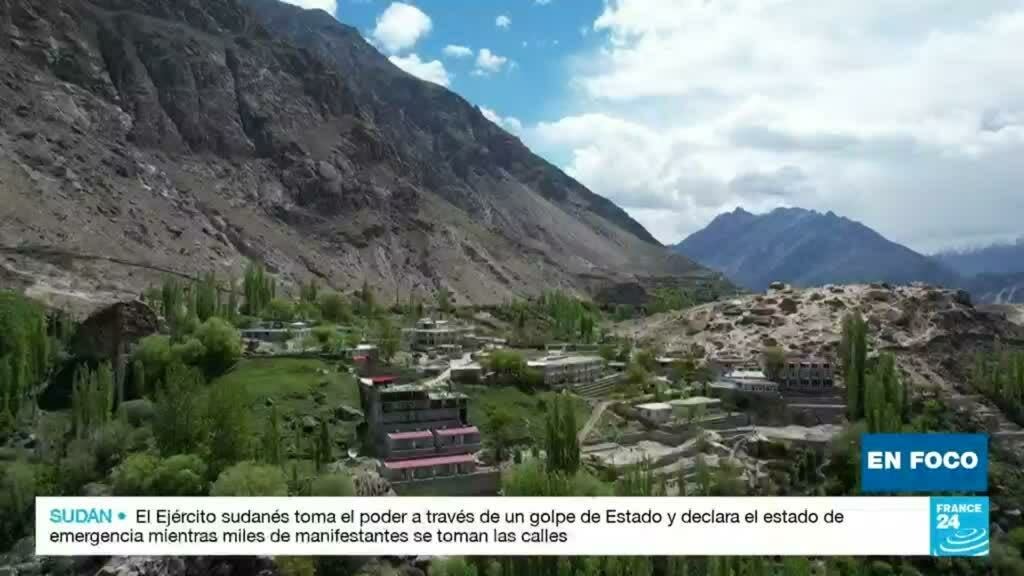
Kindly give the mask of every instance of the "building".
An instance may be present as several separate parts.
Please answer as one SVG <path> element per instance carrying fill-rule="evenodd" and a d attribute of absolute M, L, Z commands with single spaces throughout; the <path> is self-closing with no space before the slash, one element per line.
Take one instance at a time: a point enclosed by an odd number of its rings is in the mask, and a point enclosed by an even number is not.
<path fill-rule="evenodd" d="M 673 416 L 687 420 L 692 420 L 697 414 L 707 414 L 719 411 L 721 408 L 721 400 L 716 398 L 712 398 L 701 396 L 694 396 L 688 398 L 671 400 L 667 403 L 672 410 Z"/>
<path fill-rule="evenodd" d="M 779 384 L 768 379 L 762 370 L 733 370 L 707 386 L 709 393 L 719 398 L 726 397 L 778 397 L 780 388 Z"/>
<path fill-rule="evenodd" d="M 471 327 L 459 324 L 452 323 L 446 320 L 436 320 L 425 318 L 418 321 L 414 328 L 404 330 L 405 335 L 413 349 L 424 350 L 440 347 L 452 347 L 461 346 L 464 340 L 472 331 Z"/>
<path fill-rule="evenodd" d="M 497 493 L 499 482 L 498 470 L 478 468 L 474 455 L 483 446 L 479 429 L 468 422 L 468 397 L 442 387 L 419 384 L 398 384 L 393 378 L 377 377 L 360 379 L 360 396 L 367 426 L 367 443 L 381 462 L 379 468 L 381 475 L 390 481 L 399 493 L 437 490 L 441 493 L 469 495 Z"/>
<path fill-rule="evenodd" d="M 673 414 L 673 409 L 671 405 L 667 403 L 648 403 L 635 406 L 636 409 L 641 417 L 654 423 L 659 424 L 665 423 L 669 421 Z"/>
<path fill-rule="evenodd" d="M 528 367 L 542 373 L 545 385 L 552 387 L 571 386 L 576 384 L 593 382 L 599 378 L 604 368 L 604 359 L 597 356 L 554 355 L 528 362 Z"/>
<path fill-rule="evenodd" d="M 240 330 L 240 334 L 243 340 L 255 341 L 273 343 L 281 343 L 298 338 L 303 338 L 312 332 L 307 324 L 299 322 L 286 326 L 282 323 L 278 322 L 265 322 L 253 328 Z"/>
<path fill-rule="evenodd" d="M 483 367 L 479 362 L 461 363 L 451 362 L 450 367 L 450 376 L 453 382 L 472 384 L 481 382 L 483 377 Z"/>
<path fill-rule="evenodd" d="M 782 390 L 787 391 L 799 391 L 808 392 L 831 391 L 834 386 L 835 365 L 830 361 L 822 358 L 810 358 L 788 357 L 779 378 L 779 383 Z"/>

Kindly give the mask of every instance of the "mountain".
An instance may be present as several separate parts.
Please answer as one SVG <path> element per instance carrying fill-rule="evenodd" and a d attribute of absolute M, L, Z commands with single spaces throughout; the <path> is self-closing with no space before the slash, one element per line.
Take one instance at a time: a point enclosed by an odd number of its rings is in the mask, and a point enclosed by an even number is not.
<path fill-rule="evenodd" d="M 995 244 L 985 247 L 959 251 L 948 251 L 936 254 L 934 258 L 967 278 L 965 285 L 979 301 L 993 304 L 1024 303 L 1024 237 L 1015 243 Z"/>
<path fill-rule="evenodd" d="M 366 280 L 386 298 L 426 297 L 446 286 L 460 303 L 492 303 L 557 287 L 594 294 L 613 286 L 665 281 L 698 282 L 715 275 L 666 249 L 626 213 L 532 153 L 517 138 L 485 119 L 479 109 L 446 89 L 417 79 L 396 68 L 354 30 L 321 11 L 307 11 L 268 0 L 0 0 L 0 199 L 4 206 L 0 231 L 0 282 L 20 285 L 42 298 L 85 298 L 138 292 L 162 273 L 238 275 L 248 259 L 260 261 L 289 281 L 315 279 L 339 289 L 353 289 Z"/>
<path fill-rule="evenodd" d="M 888 240 L 865 225 L 829 212 L 825 214 L 797 208 L 780 208 L 758 216 L 741 209 L 719 215 L 705 228 L 693 234 L 673 248 L 680 253 L 723 273 L 731 280 L 750 289 L 763 290 L 776 280 L 802 286 L 875 282 L 907 283 L 917 281 L 955 287 L 959 282 L 957 275 L 934 260 Z"/>
<path fill-rule="evenodd" d="M 1024 273 L 1024 237 L 1013 243 L 992 244 L 988 246 L 964 250 L 945 251 L 935 254 L 934 258 L 953 270 L 964 276 L 993 275 L 1007 275 Z"/>

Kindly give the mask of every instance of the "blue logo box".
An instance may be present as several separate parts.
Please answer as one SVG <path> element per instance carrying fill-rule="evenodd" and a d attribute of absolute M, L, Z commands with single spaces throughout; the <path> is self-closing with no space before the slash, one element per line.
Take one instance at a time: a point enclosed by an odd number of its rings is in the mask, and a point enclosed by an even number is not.
<path fill-rule="evenodd" d="M 932 497 L 930 501 L 930 541 L 931 555 L 941 557 L 970 557 L 987 556 L 990 550 L 989 515 L 989 497 Z"/>
<path fill-rule="evenodd" d="M 897 493 L 916 492 L 988 492 L 988 436 L 983 434 L 864 434 L 861 439 L 861 490 L 866 493 L 879 492 Z"/>

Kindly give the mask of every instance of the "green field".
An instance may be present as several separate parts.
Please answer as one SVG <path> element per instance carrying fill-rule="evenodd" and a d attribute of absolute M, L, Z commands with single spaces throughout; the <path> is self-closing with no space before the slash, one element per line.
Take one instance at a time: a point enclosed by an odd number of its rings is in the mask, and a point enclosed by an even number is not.
<path fill-rule="evenodd" d="M 513 386 L 495 387 L 478 385 L 470 386 L 466 385 L 457 389 L 469 396 L 469 415 L 471 422 L 482 430 L 485 441 L 488 434 L 487 413 L 493 409 L 500 409 L 509 413 L 517 424 L 515 431 L 516 443 L 528 443 L 543 439 L 548 404 L 557 393 L 546 391 L 529 394 Z M 590 414 L 590 409 L 586 401 L 577 396 L 572 396 L 574 403 L 578 428 L 582 428 Z"/>
<path fill-rule="evenodd" d="M 348 443 L 353 441 L 357 422 L 336 422 L 332 415 L 339 404 L 346 404 L 356 409 L 360 408 L 358 385 L 354 377 L 346 372 L 340 372 L 336 366 L 318 359 L 268 358 L 243 360 L 233 369 L 213 382 L 214 386 L 238 386 L 243 388 L 260 427 L 270 413 L 268 399 L 277 407 L 280 417 L 286 421 L 299 420 L 308 415 L 326 419 L 331 423 L 332 433 L 337 440 Z"/>

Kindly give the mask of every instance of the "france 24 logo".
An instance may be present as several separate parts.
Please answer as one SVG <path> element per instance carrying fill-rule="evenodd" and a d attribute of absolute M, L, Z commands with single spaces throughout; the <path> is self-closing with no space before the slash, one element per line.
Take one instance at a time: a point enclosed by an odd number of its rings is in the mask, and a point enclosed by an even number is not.
<path fill-rule="evenodd" d="M 949 557 L 968 557 L 987 556 L 989 552 L 989 497 L 932 497 L 930 501 L 931 515 L 931 531 L 930 544 L 932 556 Z"/>

